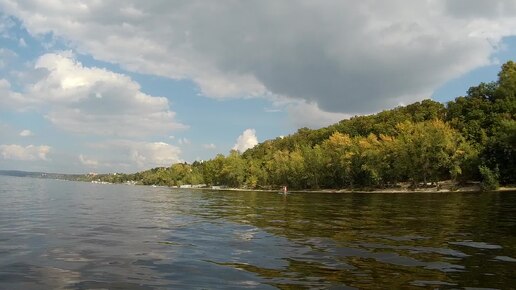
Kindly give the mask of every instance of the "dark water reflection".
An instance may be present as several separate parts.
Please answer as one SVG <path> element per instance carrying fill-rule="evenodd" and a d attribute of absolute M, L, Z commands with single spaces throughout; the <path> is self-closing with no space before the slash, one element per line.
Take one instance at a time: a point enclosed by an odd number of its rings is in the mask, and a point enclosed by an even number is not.
<path fill-rule="evenodd" d="M 117 185 L 104 185 L 48 180 L 0 177 L 0 289 L 108 289 L 247 288 L 316 289 L 391 288 L 463 288 L 467 287 L 507 289 L 516 286 L 516 193 L 461 194 L 457 193 L 380 194 L 293 194 L 286 197 L 272 193 L 193 191 Z"/>

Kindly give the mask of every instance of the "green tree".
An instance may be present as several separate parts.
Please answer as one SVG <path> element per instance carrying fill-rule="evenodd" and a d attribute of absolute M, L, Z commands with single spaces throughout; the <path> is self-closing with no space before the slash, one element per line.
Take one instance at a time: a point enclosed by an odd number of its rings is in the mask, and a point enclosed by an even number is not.
<path fill-rule="evenodd" d="M 263 166 L 263 161 L 256 159 L 247 159 L 246 162 L 247 165 L 245 175 L 246 175 L 245 182 L 246 187 L 251 188 L 256 188 L 262 186 L 268 186 L 268 177 L 266 172 Z"/>
<path fill-rule="evenodd" d="M 281 150 L 273 153 L 271 157 L 267 162 L 266 165 L 269 175 L 269 179 L 274 185 L 278 186 L 285 185 L 289 185 L 288 182 L 289 182 L 288 177 L 290 168 L 289 167 L 289 151 L 285 150 Z"/>
<path fill-rule="evenodd" d="M 320 145 L 315 145 L 313 148 L 309 146 L 302 146 L 301 151 L 303 156 L 304 164 L 304 169 L 305 181 L 304 186 L 307 188 L 318 189 L 325 186 L 328 178 L 327 173 L 327 167 L 329 162 L 328 157 L 325 152 Z"/>
<path fill-rule="evenodd" d="M 499 186 L 499 176 L 497 171 L 496 170 L 492 170 L 488 167 L 484 165 L 480 165 L 482 166 L 479 166 L 479 170 L 481 177 L 481 187 L 483 191 L 488 191 L 497 189 Z"/>
<path fill-rule="evenodd" d="M 462 173 L 461 164 L 474 153 L 470 146 L 459 133 L 439 119 L 420 123 L 405 122 L 398 125 L 399 134 L 396 139 L 398 143 L 397 147 L 399 151 L 397 155 L 399 159 L 398 169 L 406 175 L 413 183 L 422 182 L 426 183 L 430 181 L 434 182 L 444 178 L 456 177 Z"/>
<path fill-rule="evenodd" d="M 288 175 L 287 179 L 288 181 L 288 185 L 294 188 L 304 188 L 306 185 L 306 180 L 305 171 L 306 173 L 304 157 L 302 151 L 298 148 L 294 149 L 296 150 L 290 152 L 288 156 Z"/>
<path fill-rule="evenodd" d="M 225 157 L 225 156 L 221 154 L 217 154 L 215 158 L 207 161 L 203 163 L 202 170 L 203 179 L 206 184 L 211 185 L 218 185 L 222 184 L 222 182 L 221 173 L 224 165 Z"/>
<path fill-rule="evenodd" d="M 352 149 L 353 145 L 352 139 L 349 135 L 336 132 L 331 135 L 329 139 L 322 143 L 322 148 L 328 157 L 327 162 L 327 166 L 330 177 L 334 182 L 329 186 L 337 187 L 353 186 L 351 176 L 351 163 L 353 155 Z"/>
<path fill-rule="evenodd" d="M 235 150 L 231 150 L 230 154 L 224 160 L 220 174 L 222 183 L 231 187 L 236 187 L 236 188 L 240 187 L 244 184 L 245 176 L 245 172 L 246 164 L 239 151 Z"/>

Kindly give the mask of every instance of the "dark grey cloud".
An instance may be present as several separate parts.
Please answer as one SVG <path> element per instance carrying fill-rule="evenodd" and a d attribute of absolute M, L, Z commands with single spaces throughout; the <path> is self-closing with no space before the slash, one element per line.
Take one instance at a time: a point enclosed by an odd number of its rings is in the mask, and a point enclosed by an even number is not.
<path fill-rule="evenodd" d="M 35 34 L 51 32 L 67 40 L 80 51 L 105 61 L 116 63 L 129 70 L 180 79 L 185 78 L 194 80 L 206 96 L 213 97 L 237 97 L 272 94 L 316 104 L 324 111 L 347 113 L 366 113 L 428 97 L 441 84 L 470 70 L 489 63 L 493 47 L 502 37 L 516 34 L 516 12 L 514 1 L 404 1 L 400 0 L 386 1 L 229 1 L 96 1 L 79 4 L 66 1 L 49 2 L 0 0 L 3 9 L 21 19 L 30 32 Z"/>
<path fill-rule="evenodd" d="M 456 16 L 462 17 L 477 18 L 491 18 L 498 19 L 502 17 L 514 17 L 516 14 L 516 1 L 510 0 L 450 0 L 445 2 L 447 8 L 450 13 Z"/>

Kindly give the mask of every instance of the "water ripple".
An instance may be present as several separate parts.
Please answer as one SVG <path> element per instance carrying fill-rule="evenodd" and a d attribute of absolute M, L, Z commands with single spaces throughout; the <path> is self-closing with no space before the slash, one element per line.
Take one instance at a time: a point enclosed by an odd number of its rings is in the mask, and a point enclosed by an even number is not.
<path fill-rule="evenodd" d="M 381 194 L 293 194 L 286 197 L 260 192 L 231 192 L 178 190 L 134 186 L 104 185 L 32 179 L 0 177 L 0 289 L 51 289 L 163 289 L 190 288 L 329 289 L 468 288 L 510 288 L 515 284 L 514 267 L 516 252 L 516 195 L 512 193 L 463 194 L 459 193 Z"/>

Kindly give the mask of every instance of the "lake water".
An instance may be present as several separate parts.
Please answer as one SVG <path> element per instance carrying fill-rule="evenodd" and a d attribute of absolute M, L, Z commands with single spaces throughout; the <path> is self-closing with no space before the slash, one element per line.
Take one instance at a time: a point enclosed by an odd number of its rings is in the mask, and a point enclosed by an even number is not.
<path fill-rule="evenodd" d="M 516 286 L 516 192 L 475 194 L 467 193 L 366 194 L 292 194 L 285 197 L 277 193 L 200 191 L 134 186 L 97 184 L 0 176 L 0 289 L 164 289 L 207 288 L 240 289 L 244 288 L 279 289 L 430 288 L 493 288 L 508 289 Z"/>

